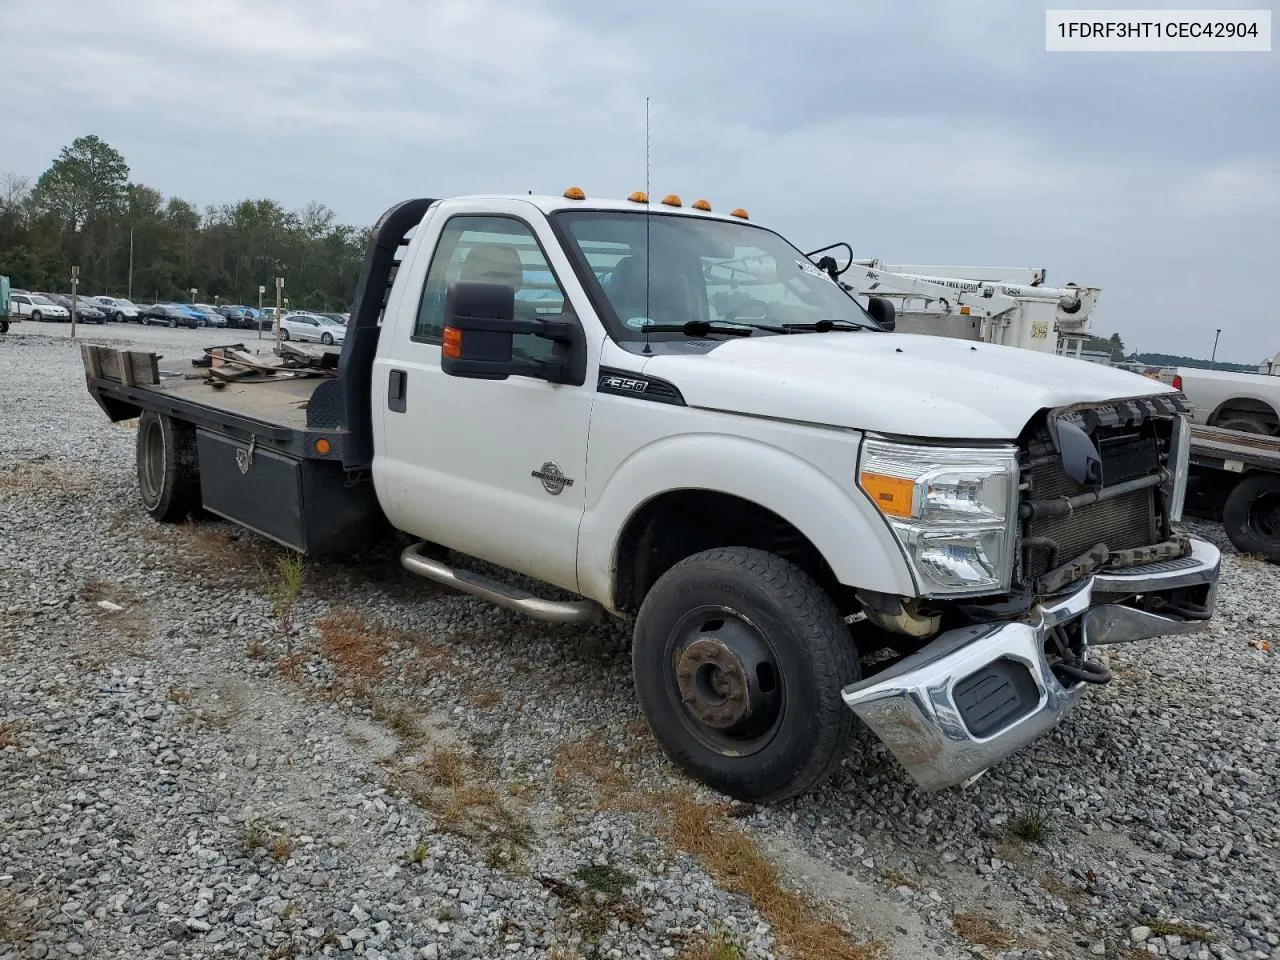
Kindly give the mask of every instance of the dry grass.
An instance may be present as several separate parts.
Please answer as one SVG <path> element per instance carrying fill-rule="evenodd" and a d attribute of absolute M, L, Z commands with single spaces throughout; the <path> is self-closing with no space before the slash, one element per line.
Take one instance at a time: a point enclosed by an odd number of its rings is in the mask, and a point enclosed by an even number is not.
<path fill-rule="evenodd" d="M 116 421 L 116 426 L 125 429 L 132 429 L 136 430 L 139 424 L 139 418 L 134 418 L 118 421 Z"/>
<path fill-rule="evenodd" d="M 178 704 L 182 704 L 188 702 L 192 696 L 190 692 L 179 688 L 170 688 L 167 697 L 169 701 Z"/>
<path fill-rule="evenodd" d="M 518 861 L 520 852 L 527 847 L 532 835 L 532 828 L 522 815 L 505 804 L 495 785 L 496 777 L 481 757 L 465 754 L 454 746 L 436 745 L 430 754 L 411 767 L 400 767 L 389 772 L 387 787 L 435 815 L 441 829 L 483 844 L 494 861 Z"/>
<path fill-rule="evenodd" d="M 818 918 L 818 908 L 806 897 L 783 887 L 777 870 L 747 834 L 732 824 L 721 806 L 700 803 L 685 794 L 677 794 L 673 800 L 670 839 L 674 846 L 696 858 L 722 889 L 747 896 L 773 927 L 780 949 L 795 960 L 869 960 L 885 956 L 879 944 L 856 944 L 836 925 Z"/>
<path fill-rule="evenodd" d="M 554 787 L 562 794 L 594 791 L 596 808 L 622 812 L 641 812 L 649 809 L 647 798 L 634 792 L 632 781 L 622 766 L 628 756 L 606 744 L 598 733 L 592 733 L 582 740 L 562 745 L 556 755 L 552 771 Z"/>
<path fill-rule="evenodd" d="M 473 707 L 479 710 L 491 710 L 500 704 L 502 701 L 501 695 L 491 689 L 486 689 L 477 692 L 469 699 Z"/>
<path fill-rule="evenodd" d="M 1168 920 L 1160 918 L 1151 918 L 1145 922 L 1156 936 L 1172 935 L 1180 937 L 1184 942 L 1199 941 L 1206 943 L 1212 943 L 1216 939 L 1212 932 L 1202 926 L 1181 921 Z"/>
<path fill-rule="evenodd" d="M 957 934 L 962 938 L 977 945 L 997 950 L 1007 950 L 1017 945 L 1017 939 L 1005 930 L 993 919 L 977 914 L 960 914 L 952 917 L 952 924 Z"/>
<path fill-rule="evenodd" d="M 7 721 L 0 724 L 0 750 L 9 747 L 17 748 L 21 746 L 21 742 L 17 736 L 17 732 L 19 728 L 16 721 Z"/>
<path fill-rule="evenodd" d="M 314 622 L 321 635 L 321 651 L 342 672 L 366 679 L 376 678 L 383 670 L 382 658 L 386 655 L 392 635 L 382 624 L 371 620 L 352 610 L 339 610 Z"/>
<path fill-rule="evenodd" d="M 288 859 L 293 851 L 290 843 L 286 837 L 281 835 L 276 837 L 270 846 L 270 852 L 273 858 L 278 861 L 284 861 Z"/>
<path fill-rule="evenodd" d="M 739 947 L 722 934 L 718 934 L 714 939 L 700 941 L 681 953 L 679 960 L 742 960 L 743 954 Z"/>
<path fill-rule="evenodd" d="M 85 492 L 94 485 L 93 476 L 81 465 L 75 462 L 46 460 L 22 462 L 0 468 L 0 491 L 19 493 L 45 492 L 63 496 Z"/>
<path fill-rule="evenodd" d="M 33 932 L 31 925 L 33 919 L 32 912 L 10 889 L 0 889 L 0 945 L 9 944 L 15 945 L 31 936 Z"/>
<path fill-rule="evenodd" d="M 96 633 L 77 644 L 77 658 L 98 666 L 122 657 L 143 657 L 151 631 L 150 616 L 143 601 L 130 589 L 122 584 L 91 578 L 85 581 L 77 596 L 88 605 L 91 613 L 106 631 Z M 104 600 L 122 608 L 118 610 L 110 610 L 97 605 Z"/>
<path fill-rule="evenodd" d="M 895 888 L 900 887 L 904 887 L 917 892 L 921 890 L 920 883 L 897 870 L 889 869 L 881 871 L 881 877 L 891 886 Z"/>

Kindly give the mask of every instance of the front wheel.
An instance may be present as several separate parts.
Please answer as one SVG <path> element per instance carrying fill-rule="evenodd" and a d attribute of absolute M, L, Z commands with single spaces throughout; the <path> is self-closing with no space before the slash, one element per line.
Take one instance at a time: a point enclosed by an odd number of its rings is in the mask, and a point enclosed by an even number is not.
<path fill-rule="evenodd" d="M 172 329 L 177 327 L 177 322 L 175 318 L 170 318 L 168 322 L 168 326 Z"/>
<path fill-rule="evenodd" d="M 31 317 L 32 321 L 39 322 L 43 321 L 43 316 L 41 312 L 37 310 L 32 312 Z"/>
<path fill-rule="evenodd" d="M 743 801 L 776 802 L 804 793 L 830 777 L 847 751 L 854 729 L 854 715 L 841 698 L 840 689 L 860 678 L 859 660 L 847 627 L 828 594 L 807 574 L 791 562 L 757 549 L 730 547 L 697 553 L 670 568 L 649 591 L 637 615 L 633 646 L 633 670 L 638 699 L 654 734 L 673 763 L 714 789 Z"/>
<path fill-rule="evenodd" d="M 290 335 L 288 329 L 280 328 L 280 339 L 286 341 L 290 339 Z"/>
<path fill-rule="evenodd" d="M 1280 475 L 1256 474 L 1244 478 L 1233 489 L 1224 502 L 1222 520 L 1224 529 L 1231 542 L 1239 552 L 1260 555 L 1274 563 L 1280 563 Z"/>
<path fill-rule="evenodd" d="M 200 507 L 200 489 L 195 432 L 191 426 L 148 409 L 142 413 L 139 421 L 136 444 L 136 454 L 139 488 L 144 507 L 155 519 L 164 522 L 178 522 Z"/>
<path fill-rule="evenodd" d="M 332 345 L 334 342 L 332 335 L 326 332 L 321 335 L 321 343 L 325 345 Z"/>

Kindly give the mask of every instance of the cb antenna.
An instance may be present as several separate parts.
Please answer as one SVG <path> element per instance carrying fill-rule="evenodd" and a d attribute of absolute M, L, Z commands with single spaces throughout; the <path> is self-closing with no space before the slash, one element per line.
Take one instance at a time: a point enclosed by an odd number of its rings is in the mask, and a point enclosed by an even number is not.
<path fill-rule="evenodd" d="M 646 96 L 645 103 L 645 202 L 646 206 L 645 223 L 645 310 L 646 322 L 644 330 L 644 353 L 648 354 L 652 353 L 649 341 L 649 325 L 652 321 L 650 293 L 650 234 L 651 214 L 649 209 L 650 177 L 650 98 Z"/>

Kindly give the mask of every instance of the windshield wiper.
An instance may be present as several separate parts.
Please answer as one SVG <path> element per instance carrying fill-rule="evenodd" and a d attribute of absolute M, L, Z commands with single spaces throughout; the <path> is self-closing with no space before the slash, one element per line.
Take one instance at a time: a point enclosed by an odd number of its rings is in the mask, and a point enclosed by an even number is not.
<path fill-rule="evenodd" d="M 871 329 L 870 327 L 845 320 L 834 320 L 827 319 L 809 323 L 789 323 L 784 325 L 787 332 L 809 331 L 820 332 L 827 332 L 833 330 L 859 331 Z"/>
<path fill-rule="evenodd" d="M 695 320 L 680 324 L 666 324 L 646 323 L 640 327 L 642 332 L 655 332 L 659 333 L 678 332 L 693 337 L 701 337 L 711 334 L 718 334 L 743 337 L 752 335 L 755 329 L 750 326 L 721 326 L 705 321 Z"/>

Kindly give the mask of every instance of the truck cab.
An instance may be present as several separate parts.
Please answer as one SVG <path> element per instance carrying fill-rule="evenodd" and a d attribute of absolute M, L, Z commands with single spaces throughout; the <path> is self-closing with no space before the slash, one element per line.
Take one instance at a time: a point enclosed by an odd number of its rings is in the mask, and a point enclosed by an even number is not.
<path fill-rule="evenodd" d="M 163 520 L 195 503 L 299 549 L 346 549 L 382 522 L 413 539 L 401 557 L 408 570 L 541 619 L 576 623 L 610 615 L 632 620 L 636 691 L 651 728 L 673 762 L 730 796 L 768 802 L 809 790 L 832 774 L 851 745 L 855 717 L 867 724 L 925 790 L 965 783 L 1057 723 L 1089 687 L 1112 679 L 1091 651 L 1094 646 L 1199 631 L 1215 610 L 1218 550 L 1178 532 L 1189 457 L 1185 403 L 1171 387 L 1128 373 L 1010 347 L 890 332 L 808 256 L 740 210 L 717 214 L 706 201 L 593 200 L 574 187 L 560 197 L 506 196 L 405 201 L 376 225 L 337 370 L 317 386 L 136 382 L 134 359 L 118 359 L 133 385 L 116 382 L 106 356 L 86 353 L 88 387 L 114 420 L 143 413 L 137 444 L 143 506 Z M 548 586 L 534 592 L 454 566 L 453 555 L 473 557 Z M 864 677 L 860 657 L 888 649 L 896 655 Z M 270 390 L 279 393 L 281 414 L 268 417 Z"/>

